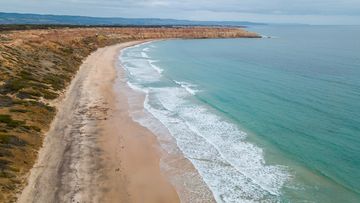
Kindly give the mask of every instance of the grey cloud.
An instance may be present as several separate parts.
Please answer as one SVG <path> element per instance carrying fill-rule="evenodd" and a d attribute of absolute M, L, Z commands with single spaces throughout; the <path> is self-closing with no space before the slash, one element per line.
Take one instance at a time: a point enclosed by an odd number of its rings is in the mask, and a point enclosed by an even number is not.
<path fill-rule="evenodd" d="M 295 21 L 305 23 L 324 22 L 328 17 L 329 23 L 335 19 L 346 19 L 346 21 L 360 22 L 360 0 L 135 0 L 68 0 L 56 0 L 52 1 L 34 0 L 20 0 L 0 1 L 0 11 L 15 12 L 25 12 L 63 14 L 74 15 L 107 16 L 132 17 L 151 17 L 211 20 L 253 20 L 264 19 L 271 22 L 286 22 L 290 19 L 295 19 Z"/>
<path fill-rule="evenodd" d="M 216 12 L 240 12 L 268 14 L 291 14 L 295 15 L 302 14 L 311 15 L 309 14 L 342 15 L 360 15 L 360 0 L 282 0 L 240 0 L 242 1 L 236 0 L 139 0 L 135 1 L 129 0 L 104 0 L 100 2 L 97 0 L 61 0 L 62 2 L 96 6 L 96 5 L 111 6 L 116 6 L 124 8 L 144 8 L 171 9 L 194 10 L 206 10 Z"/>

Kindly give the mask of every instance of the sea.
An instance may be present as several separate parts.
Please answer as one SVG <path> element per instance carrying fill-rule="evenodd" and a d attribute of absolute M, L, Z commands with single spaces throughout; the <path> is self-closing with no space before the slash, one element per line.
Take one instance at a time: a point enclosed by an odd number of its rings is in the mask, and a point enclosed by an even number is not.
<path fill-rule="evenodd" d="M 360 202 L 360 26 L 265 25 L 247 28 L 264 36 L 257 39 L 211 39 L 191 40 L 175 39 L 151 42 L 128 48 L 121 53 L 119 59 L 125 72 L 128 86 L 144 95 L 143 109 L 155 122 L 133 116 L 140 124 L 150 129 L 160 124 L 166 129 L 185 158 L 191 162 L 211 192 L 216 202 L 318 202 L 331 203 Z"/>

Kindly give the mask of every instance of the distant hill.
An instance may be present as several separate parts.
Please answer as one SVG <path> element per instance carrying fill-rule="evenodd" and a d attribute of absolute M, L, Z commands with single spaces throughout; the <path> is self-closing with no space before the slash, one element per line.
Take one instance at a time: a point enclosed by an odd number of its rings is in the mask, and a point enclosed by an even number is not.
<path fill-rule="evenodd" d="M 110 18 L 94 17 L 76 16 L 54 15 L 25 14 L 13 13 L 6 13 L 0 12 L 0 24 L 43 24 L 84 25 L 98 25 L 135 26 L 200 26 L 225 26 L 244 27 L 256 25 L 265 25 L 261 23 L 257 23 L 242 21 L 199 21 L 181 20 L 169 19 L 147 18 Z"/>

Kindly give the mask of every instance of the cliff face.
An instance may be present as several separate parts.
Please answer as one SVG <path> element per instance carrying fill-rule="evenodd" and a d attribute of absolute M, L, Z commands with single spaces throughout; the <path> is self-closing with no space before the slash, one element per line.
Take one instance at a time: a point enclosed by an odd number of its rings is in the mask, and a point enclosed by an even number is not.
<path fill-rule="evenodd" d="M 239 29 L 217 28 L 209 28 L 199 27 L 197 28 L 83 28 L 40 30 L 35 30 L 0 32 L 0 202 L 11 202 L 16 201 L 16 193 L 20 192 L 26 181 L 26 175 L 36 159 L 37 152 L 41 146 L 45 134 L 56 112 L 54 104 L 70 82 L 85 57 L 98 48 L 113 44 L 132 40 L 166 38 L 222 38 L 259 37 L 255 34 Z"/>

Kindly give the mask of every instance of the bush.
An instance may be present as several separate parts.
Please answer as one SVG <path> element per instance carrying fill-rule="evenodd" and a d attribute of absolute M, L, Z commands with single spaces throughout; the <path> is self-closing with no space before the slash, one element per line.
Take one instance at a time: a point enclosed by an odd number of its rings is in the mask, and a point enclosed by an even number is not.
<path fill-rule="evenodd" d="M 37 132 L 40 132 L 41 130 L 39 127 L 35 126 L 28 126 L 24 125 L 20 127 L 21 130 L 28 131 L 33 130 Z"/>
<path fill-rule="evenodd" d="M 55 99 L 59 96 L 57 95 L 59 94 L 55 93 L 45 90 L 43 90 L 42 93 L 44 98 L 47 99 L 51 99 L 49 100 Z"/>
<path fill-rule="evenodd" d="M 13 105 L 13 102 L 11 97 L 5 96 L 1 96 L 0 94 L 0 107 L 9 107 Z"/>
<path fill-rule="evenodd" d="M 0 177 L 4 177 L 4 174 L 1 173 L 5 171 L 4 170 L 8 168 L 8 166 L 11 162 L 7 160 L 0 159 Z"/>
<path fill-rule="evenodd" d="M 18 92 L 17 97 L 21 98 L 19 99 L 24 99 L 26 98 L 31 99 L 35 99 L 41 96 L 42 96 L 41 93 L 34 90 L 30 90 L 32 89 L 28 90 L 23 90 L 19 91 L 19 94 Z"/>
<path fill-rule="evenodd" d="M 26 113 L 30 111 L 23 109 L 22 109 L 10 109 L 10 112 L 17 113 Z"/>
<path fill-rule="evenodd" d="M 31 85 L 34 90 L 47 89 L 49 88 L 47 85 L 43 84 L 40 82 L 32 82 Z"/>
<path fill-rule="evenodd" d="M 20 72 L 19 75 L 22 79 L 27 80 L 39 81 L 38 79 L 33 76 L 33 74 L 27 71 L 24 70 Z"/>
<path fill-rule="evenodd" d="M 12 155 L 11 151 L 8 151 L 10 150 L 0 148 L 0 157 L 13 157 L 13 153 Z"/>
<path fill-rule="evenodd" d="M 6 115 L 2 114 L 0 116 L 0 121 L 1 123 L 5 123 L 8 127 L 15 128 L 24 124 L 26 122 L 21 121 L 13 120 L 10 115 Z"/>
<path fill-rule="evenodd" d="M 11 135 L 4 134 L 0 134 L 0 143 L 3 144 L 18 146 L 25 146 L 26 144 L 27 143 L 23 140 L 22 140 L 15 136 Z"/>
<path fill-rule="evenodd" d="M 71 47 L 63 47 L 59 49 L 66 54 L 70 55 L 74 53 L 74 49 Z"/>
<path fill-rule="evenodd" d="M 4 123 L 8 123 L 12 121 L 12 119 L 10 115 L 6 115 L 2 114 L 0 116 L 0 122 Z"/>
<path fill-rule="evenodd" d="M 61 77 L 58 76 L 53 74 L 49 74 L 45 76 L 44 77 L 44 82 L 50 84 L 53 88 L 53 89 L 57 90 L 61 90 L 66 87 L 65 86 L 64 82 Z"/>
<path fill-rule="evenodd" d="M 38 132 L 42 131 L 40 130 L 42 129 L 36 126 L 30 126 L 30 128 Z"/>
<path fill-rule="evenodd" d="M 20 79 L 14 79 L 7 81 L 5 85 L 4 86 L 5 93 L 6 92 L 12 93 L 17 92 L 22 89 L 28 86 L 28 82 L 26 80 Z"/>

